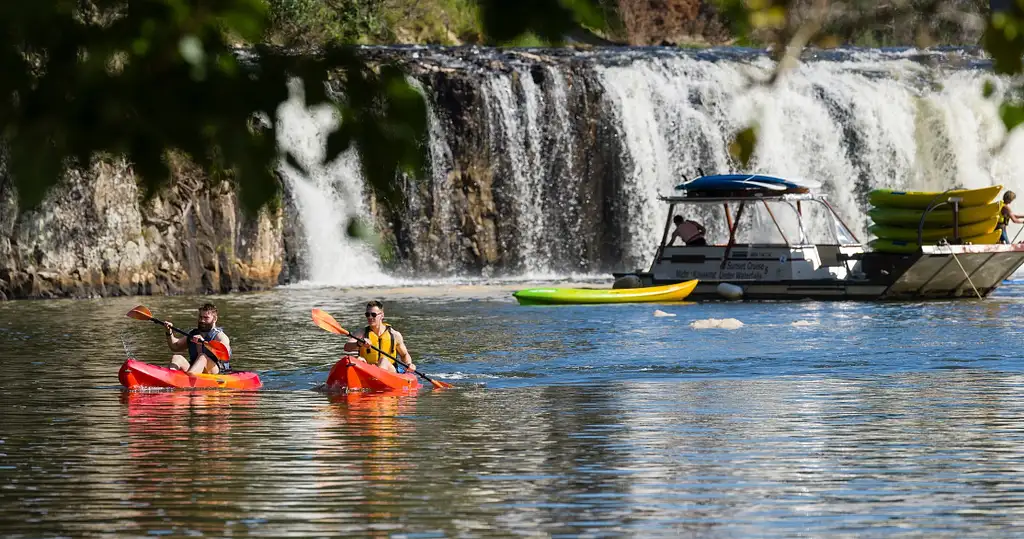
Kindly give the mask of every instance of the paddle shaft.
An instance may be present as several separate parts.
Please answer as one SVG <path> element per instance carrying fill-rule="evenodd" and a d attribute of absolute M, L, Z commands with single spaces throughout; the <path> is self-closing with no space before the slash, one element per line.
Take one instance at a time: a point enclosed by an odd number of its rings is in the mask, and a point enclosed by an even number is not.
<path fill-rule="evenodd" d="M 402 365 L 407 367 L 407 365 L 403 362 L 372 344 L 366 339 L 352 334 L 351 332 L 346 332 L 348 336 L 356 340 L 363 343 L 380 354 L 390 359 L 396 364 L 401 363 Z M 412 372 L 433 384 L 438 384 L 426 375 L 414 369 Z"/>
<path fill-rule="evenodd" d="M 219 361 L 224 361 L 217 356 L 213 349 L 207 346 L 204 341 L 203 348 L 208 351 L 209 351 L 212 356 Z M 188 333 L 172 325 L 170 327 L 171 330 L 180 334 L 186 337 L 190 336 Z M 151 317 L 150 320 L 156 324 L 166 327 L 165 322 L 154 317 Z"/>

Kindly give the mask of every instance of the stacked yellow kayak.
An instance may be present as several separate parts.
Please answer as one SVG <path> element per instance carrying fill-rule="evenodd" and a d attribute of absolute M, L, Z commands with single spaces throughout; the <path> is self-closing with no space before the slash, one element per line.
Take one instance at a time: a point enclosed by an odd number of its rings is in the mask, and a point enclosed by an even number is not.
<path fill-rule="evenodd" d="M 964 243 L 981 244 L 991 244 L 998 243 L 1000 235 L 995 229 L 1002 204 L 996 198 L 1002 189 L 1002 184 L 978 189 L 962 189 L 945 192 L 903 191 L 888 189 L 877 189 L 870 192 L 868 200 L 874 207 L 867 213 L 874 223 L 867 230 L 877 238 L 868 243 L 876 252 L 911 253 L 918 251 L 918 226 L 925 211 L 931 203 L 944 201 L 951 197 L 959 197 L 959 237 Z M 944 239 L 952 241 L 954 237 L 954 217 L 952 207 L 948 204 L 930 212 L 925 217 L 921 236 L 924 244 L 934 244 Z"/>

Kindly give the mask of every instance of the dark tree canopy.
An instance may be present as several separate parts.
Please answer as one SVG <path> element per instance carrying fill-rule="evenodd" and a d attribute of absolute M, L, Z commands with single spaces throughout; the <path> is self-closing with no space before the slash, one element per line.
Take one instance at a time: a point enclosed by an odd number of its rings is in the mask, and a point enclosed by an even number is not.
<path fill-rule="evenodd" d="M 336 104 L 342 118 L 341 127 L 328 137 L 328 162 L 353 144 L 358 147 L 367 181 L 387 202 L 395 203 L 400 198 L 394 182 L 397 173 L 418 174 L 424 162 L 425 112 L 423 100 L 396 67 L 367 65 L 345 42 L 327 43 L 315 54 L 295 54 L 258 45 L 268 26 L 267 4 L 262 0 L 37 0 L 0 3 L 0 135 L 22 210 L 36 206 L 69 165 L 85 166 L 97 152 L 125 156 L 131 162 L 149 194 L 169 179 L 168 152 L 182 152 L 205 169 L 212 180 L 229 179 L 238 183 L 245 208 L 257 209 L 270 200 L 280 188 L 274 170 L 282 157 L 296 167 L 296 160 L 278 154 L 275 135 L 277 106 L 288 97 L 286 83 L 291 76 L 302 79 L 309 107 L 329 100 L 326 83 L 329 76 L 338 76 L 344 96 Z M 542 36 L 555 39 L 575 22 L 573 12 L 553 0 L 533 0 L 529 10 L 511 1 L 481 1 L 484 18 L 497 36 L 511 37 L 535 27 Z M 234 43 L 258 44 L 241 50 Z M 575 2 L 586 15 L 587 2 Z"/>
<path fill-rule="evenodd" d="M 204 168 L 212 182 L 227 179 L 237 183 L 244 206 L 253 211 L 271 200 L 281 187 L 274 171 L 282 158 L 297 167 L 296 159 L 278 154 L 275 110 L 288 96 L 287 81 L 295 76 L 303 81 L 307 105 L 334 102 L 341 116 L 340 128 L 328 136 L 328 162 L 355 144 L 369 186 L 389 205 L 402 202 L 395 178 L 400 174 L 418 175 L 425 168 L 425 106 L 421 96 L 406 81 L 405 75 L 394 66 L 368 65 L 348 43 L 349 34 L 324 44 L 314 53 L 299 54 L 259 44 L 273 19 L 267 5 L 283 4 L 277 0 L 169 0 L 36 0 L 0 2 L 0 144 L 23 211 L 38 204 L 68 166 L 85 166 L 98 153 L 123 156 L 131 161 L 147 193 L 152 193 L 170 177 L 169 154 L 184 154 Z M 964 3 L 984 0 L 890 0 L 880 9 L 875 1 L 778 0 L 710 0 L 741 41 L 767 36 L 779 61 L 778 76 L 805 46 L 842 43 L 835 21 L 841 18 L 844 29 L 871 26 L 883 12 L 894 21 L 899 14 L 918 14 L 915 20 L 928 22 L 945 17 L 954 21 Z M 527 34 L 551 44 L 560 44 L 566 36 L 605 28 L 610 13 L 624 13 L 626 0 L 477 0 L 484 42 L 501 45 Z M 998 74 L 1019 74 L 1024 50 L 1024 17 L 1017 0 L 997 5 L 985 19 L 984 45 Z M 1024 121 L 1020 87 L 1015 85 L 1000 111 L 1008 129 Z M 756 144 L 756 125 L 738 133 L 733 148 L 736 159 L 745 165 Z M 343 96 L 335 101 L 328 94 L 328 77 L 337 77 Z"/>

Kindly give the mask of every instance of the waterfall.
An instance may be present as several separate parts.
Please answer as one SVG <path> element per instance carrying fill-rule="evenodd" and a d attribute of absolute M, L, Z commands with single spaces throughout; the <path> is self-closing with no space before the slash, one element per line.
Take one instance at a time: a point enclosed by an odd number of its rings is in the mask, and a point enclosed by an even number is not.
<path fill-rule="evenodd" d="M 398 236 L 400 259 L 393 273 L 417 278 L 519 278 L 606 274 L 610 270 L 646 268 L 661 236 L 668 209 L 657 197 L 699 173 L 752 172 L 819 181 L 833 206 L 863 242 L 869 240 L 866 194 L 876 187 L 928 190 L 1001 184 L 1019 192 L 1023 189 L 1024 137 L 1016 131 L 1000 150 L 1004 132 L 996 104 L 1008 83 L 991 75 L 983 60 L 970 51 L 841 51 L 814 54 L 771 86 L 764 84 L 775 65 L 761 52 L 745 50 L 598 49 L 591 52 L 439 48 L 413 53 L 397 49 L 388 53 L 408 65 L 429 106 L 431 168 L 424 184 L 409 184 L 410 209 L 393 224 L 408 232 Z M 339 284 L 378 284 L 394 278 L 382 271 L 373 251 L 343 235 L 346 218 L 368 211 L 355 158 L 351 155 L 306 181 L 282 165 L 295 196 L 307 242 L 304 258 L 310 281 Z M 310 162 L 323 153 L 323 130 L 331 118 L 305 109 L 294 97 L 282 110 L 282 143 Z M 760 136 L 749 168 L 742 171 L 729 155 L 728 146 L 735 132 L 755 124 Z M 693 216 L 704 221 L 714 242 L 727 235 L 722 208 L 693 209 Z M 760 239 L 778 238 L 770 219 L 756 212 L 750 232 Z M 827 220 L 812 217 L 808 231 L 814 240 L 832 237 Z M 995 98 L 983 98 L 982 87 L 990 78 L 995 84 Z"/>
<path fill-rule="evenodd" d="M 309 174 L 304 174 L 283 162 L 279 168 L 293 202 L 293 221 L 298 224 L 305 242 L 302 259 L 302 281 L 314 285 L 361 286 L 387 283 L 393 280 L 382 272 L 378 257 L 369 243 L 349 236 L 347 232 L 350 219 L 370 215 L 364 196 L 363 181 L 356 152 L 350 149 L 333 162 L 325 166 L 321 164 L 326 153 L 326 135 L 339 124 L 333 107 L 323 105 L 312 108 L 306 108 L 300 81 L 290 86 L 290 98 L 278 108 L 278 145 L 282 150 L 291 152 Z"/>

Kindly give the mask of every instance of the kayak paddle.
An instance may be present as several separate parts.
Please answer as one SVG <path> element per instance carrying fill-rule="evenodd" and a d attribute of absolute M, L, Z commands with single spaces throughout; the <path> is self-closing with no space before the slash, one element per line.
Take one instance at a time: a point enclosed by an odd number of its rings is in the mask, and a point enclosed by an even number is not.
<path fill-rule="evenodd" d="M 230 361 L 230 352 L 224 344 L 217 341 L 206 341 L 202 344 L 209 351 L 220 361 Z M 164 322 L 152 316 L 151 311 L 143 305 L 139 305 L 126 314 L 127 317 L 139 320 L 147 321 L 151 321 L 159 325 L 163 326 Z M 172 330 L 188 338 L 189 334 L 171 325 Z"/>
<path fill-rule="evenodd" d="M 327 331 L 341 335 L 351 337 L 368 346 L 397 364 L 402 363 L 396 358 L 370 343 L 365 339 L 354 335 L 349 332 L 339 324 L 331 315 L 320 309 L 313 308 L 312 313 L 312 319 L 317 326 Z M 436 388 L 450 388 L 455 387 L 451 384 L 434 380 L 416 369 L 412 372 L 428 381 Z"/>

